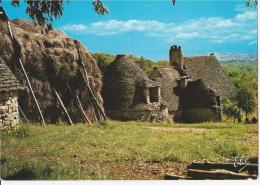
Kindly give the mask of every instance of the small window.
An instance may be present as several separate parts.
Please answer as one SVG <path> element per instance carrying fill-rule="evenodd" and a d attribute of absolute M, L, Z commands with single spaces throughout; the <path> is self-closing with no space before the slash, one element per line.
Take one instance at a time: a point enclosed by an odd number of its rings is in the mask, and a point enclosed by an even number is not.
<path fill-rule="evenodd" d="M 159 91 L 158 93 L 159 89 L 158 87 L 152 87 L 154 88 L 149 88 L 150 100 L 151 103 L 155 102 L 159 102 Z"/>

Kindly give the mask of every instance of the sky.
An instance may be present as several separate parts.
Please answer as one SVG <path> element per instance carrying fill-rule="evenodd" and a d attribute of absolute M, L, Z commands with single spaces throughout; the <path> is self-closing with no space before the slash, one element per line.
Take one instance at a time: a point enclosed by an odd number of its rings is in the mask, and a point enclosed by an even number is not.
<path fill-rule="evenodd" d="M 109 8 L 109 14 L 102 16 L 96 14 L 93 10 L 92 1 L 76 0 L 72 0 L 69 4 L 65 4 L 63 16 L 53 22 L 54 29 L 59 29 L 65 32 L 69 36 L 78 40 L 91 52 L 104 52 L 112 54 L 131 54 L 155 60 L 159 60 L 168 59 L 168 52 L 171 45 L 181 45 L 185 56 L 198 55 L 212 53 L 244 53 L 255 54 L 257 51 L 257 16 L 256 7 L 247 8 L 245 5 L 245 0 L 177 0 L 175 7 L 170 0 L 103 0 L 104 4 Z M 10 2 L 4 0 L 2 4 L 10 19 L 20 18 L 29 19 L 25 12 L 25 4 L 18 8 L 11 7 Z"/>

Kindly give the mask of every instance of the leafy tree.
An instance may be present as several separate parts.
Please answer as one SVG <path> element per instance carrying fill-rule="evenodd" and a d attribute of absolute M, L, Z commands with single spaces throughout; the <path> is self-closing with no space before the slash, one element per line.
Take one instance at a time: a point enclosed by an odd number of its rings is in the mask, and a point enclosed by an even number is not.
<path fill-rule="evenodd" d="M 52 27 L 52 23 L 54 18 L 56 19 L 62 16 L 63 12 L 63 6 L 64 2 L 70 3 L 72 1 L 70 0 L 23 0 L 25 1 L 23 2 L 27 4 L 26 12 L 29 17 L 34 21 L 41 25 L 46 25 L 50 28 Z M 92 4 L 94 9 L 99 15 L 103 15 L 109 12 L 108 8 L 106 7 L 102 1 L 103 0 L 93 0 Z M 245 0 L 245 5 L 249 7 L 256 6 L 258 2 L 258 0 Z M 11 0 L 11 5 L 15 7 L 19 7 L 21 3 L 22 0 Z M 175 5 L 177 0 L 171 0 L 173 5 L 174 7 Z M 0 0 L 1 4 L 2 0 Z"/>
<path fill-rule="evenodd" d="M 229 76 L 232 81 L 239 90 L 236 100 L 239 106 L 246 114 L 247 117 L 249 113 L 253 113 L 256 109 L 258 103 L 257 100 L 258 93 L 257 91 L 258 87 L 257 78 L 257 61 L 226 61 L 223 65 L 225 71 Z"/>
<path fill-rule="evenodd" d="M 237 106 L 237 102 L 233 100 L 225 99 L 222 102 L 222 109 L 223 113 L 227 115 L 227 119 L 226 120 L 230 118 L 231 117 L 233 117 L 234 121 L 235 122 L 237 118 L 238 120 L 241 119 L 241 112 L 242 112 L 240 108 Z"/>
<path fill-rule="evenodd" d="M 258 2 L 258 0 L 247 0 L 245 3 L 247 7 L 257 6 Z"/>
<path fill-rule="evenodd" d="M 238 106 L 240 108 L 246 113 L 246 116 L 247 118 L 249 113 L 253 113 L 256 107 L 256 102 L 255 97 L 253 91 L 251 91 L 247 89 L 242 89 L 240 90 L 239 90 L 237 98 Z"/>
<path fill-rule="evenodd" d="M 25 1 L 23 2 L 27 4 L 26 13 L 34 22 L 36 22 L 41 25 L 46 25 L 50 27 L 52 26 L 52 23 L 54 18 L 56 19 L 61 17 L 63 13 L 63 6 L 65 1 L 65 3 L 69 3 L 72 1 L 70 0 L 24 0 Z M 96 12 L 100 15 L 103 15 L 109 12 L 108 8 L 105 6 L 101 0 L 93 0 L 93 7 Z M 21 0 L 11 0 L 11 5 L 15 7 L 19 7 L 21 4 Z M 2 0 L 0 0 L 1 4 Z"/>

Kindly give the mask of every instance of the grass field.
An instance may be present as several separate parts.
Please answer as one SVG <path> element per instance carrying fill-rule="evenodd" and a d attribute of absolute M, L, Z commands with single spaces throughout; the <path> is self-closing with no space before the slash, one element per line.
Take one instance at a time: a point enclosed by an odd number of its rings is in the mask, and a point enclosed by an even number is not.
<path fill-rule="evenodd" d="M 22 125 L 17 130 L 1 133 L 1 177 L 4 179 L 112 179 L 162 179 L 165 172 L 173 172 L 177 174 L 181 174 L 185 173 L 186 165 L 194 160 L 199 160 L 222 161 L 237 156 L 243 156 L 257 155 L 258 148 L 257 143 L 257 125 L 251 125 L 228 123 L 175 124 L 173 123 L 153 123 L 121 122 L 109 121 L 103 126 L 89 126 L 82 124 L 78 124 L 74 126 L 63 125 L 33 126 Z"/>

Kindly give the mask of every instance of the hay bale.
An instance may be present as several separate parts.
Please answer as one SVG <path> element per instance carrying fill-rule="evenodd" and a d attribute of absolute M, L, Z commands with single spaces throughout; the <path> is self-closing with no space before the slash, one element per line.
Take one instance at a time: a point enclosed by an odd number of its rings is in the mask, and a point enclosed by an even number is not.
<path fill-rule="evenodd" d="M 83 120 L 82 116 L 77 105 L 76 95 L 78 95 L 81 100 L 87 115 L 94 120 L 94 116 L 90 108 L 92 106 L 90 102 L 88 93 L 85 87 L 84 82 L 78 70 L 78 61 L 81 57 L 88 73 L 91 85 L 95 95 L 100 103 L 103 104 L 101 93 L 102 84 L 100 71 L 95 60 L 93 60 L 87 50 L 76 40 L 67 37 L 63 32 L 56 30 L 47 31 L 47 28 L 22 19 L 17 19 L 10 22 L 13 33 L 16 39 L 15 43 L 13 43 L 9 35 L 6 23 L 0 23 L 0 28 L 1 32 L 0 37 L 0 58 L 3 59 L 23 85 L 27 86 L 24 76 L 18 63 L 18 58 L 20 55 L 26 71 L 29 77 L 36 96 L 43 111 L 44 116 L 47 122 L 53 123 L 61 120 L 65 121 L 67 120 L 57 99 L 53 91 L 54 87 L 58 91 L 74 122 L 78 122 Z M 39 121 L 39 115 L 35 104 L 31 96 L 31 93 L 27 90 L 19 94 L 19 103 L 22 108 L 30 120 L 35 121 Z M 67 88 L 66 83 L 71 87 L 71 91 Z"/>

